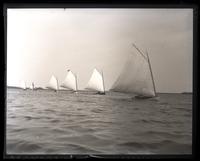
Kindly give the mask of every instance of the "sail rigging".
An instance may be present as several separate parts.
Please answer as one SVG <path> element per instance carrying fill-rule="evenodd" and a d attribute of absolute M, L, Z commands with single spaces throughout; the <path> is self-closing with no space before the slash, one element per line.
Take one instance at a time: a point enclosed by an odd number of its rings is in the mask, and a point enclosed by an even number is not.
<path fill-rule="evenodd" d="M 134 48 L 132 53 L 129 53 L 127 62 L 126 63 L 121 73 L 116 81 L 111 88 L 112 91 L 125 92 L 135 93 L 137 95 L 150 97 L 154 97 L 156 95 L 155 88 L 152 76 L 152 72 L 150 68 L 150 63 L 148 55 L 146 57 L 133 43 Z"/>
<path fill-rule="evenodd" d="M 47 86 L 47 88 L 52 89 L 57 91 L 59 89 L 58 86 L 58 82 L 57 78 L 53 75 L 52 75 Z"/>
<path fill-rule="evenodd" d="M 104 79 L 102 74 L 95 68 L 93 71 L 92 75 L 89 81 L 88 82 L 88 83 L 85 89 L 93 90 L 98 91 L 102 93 L 105 93 Z"/>
<path fill-rule="evenodd" d="M 67 76 L 66 76 L 64 81 L 61 85 L 61 87 L 67 88 L 71 90 L 76 91 L 78 90 L 77 83 L 77 76 L 70 70 L 68 70 Z"/>

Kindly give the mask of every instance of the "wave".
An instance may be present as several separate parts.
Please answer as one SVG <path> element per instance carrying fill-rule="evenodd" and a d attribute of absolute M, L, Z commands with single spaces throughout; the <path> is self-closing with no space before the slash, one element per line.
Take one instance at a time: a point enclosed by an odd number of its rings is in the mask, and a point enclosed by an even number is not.
<path fill-rule="evenodd" d="M 192 112 L 192 108 L 179 107 L 172 107 L 175 109 L 189 112 Z"/>
<path fill-rule="evenodd" d="M 8 116 L 8 118 L 17 118 L 17 116 L 13 115 L 12 116 Z"/>
<path fill-rule="evenodd" d="M 159 102 L 159 105 L 169 105 L 169 103 L 167 102 Z"/>
<path fill-rule="evenodd" d="M 189 135 L 185 135 L 181 133 L 182 134 L 177 134 L 171 133 L 164 131 L 146 131 L 148 132 L 138 133 L 139 136 L 145 136 L 143 137 L 147 136 L 150 137 L 157 136 L 161 136 L 165 138 L 168 138 L 175 139 L 179 138 L 183 136 L 187 136 Z"/>
<path fill-rule="evenodd" d="M 109 140 L 106 138 L 101 137 L 94 134 L 91 134 L 91 132 L 89 133 L 81 134 L 76 133 L 72 133 L 73 135 L 68 136 L 66 135 L 62 137 L 59 137 L 59 141 L 64 140 L 71 143 L 87 145 L 88 147 L 88 145 L 92 145 L 97 146 L 95 145 L 102 146 L 108 146 L 110 142 L 111 143 L 114 141 L 110 140 Z"/>
<path fill-rule="evenodd" d="M 67 143 L 65 146 L 66 152 L 63 152 L 67 154 L 68 148 L 70 152 L 71 150 L 75 151 L 71 153 L 74 154 L 81 154 L 79 153 L 84 154 L 88 153 L 86 154 L 97 153 L 103 153 L 103 151 L 98 150 L 93 147 L 90 147 L 86 145 L 75 143 Z"/>
<path fill-rule="evenodd" d="M 41 151 L 42 147 L 42 146 L 36 143 L 33 143 L 28 141 L 20 140 L 22 141 L 18 141 L 14 143 L 9 143 L 8 141 L 7 146 L 7 150 L 8 154 L 10 150 L 10 152 L 23 153 L 28 153 L 32 152 Z"/>
<path fill-rule="evenodd" d="M 82 133 L 90 133 L 95 132 L 95 129 L 91 128 L 91 126 L 84 127 L 75 125 L 68 125 L 65 127 L 69 130 L 73 130 L 71 131 L 77 132 L 81 134 Z"/>
<path fill-rule="evenodd" d="M 103 109 L 92 109 L 91 112 L 98 113 L 100 113 L 104 111 Z"/>
<path fill-rule="evenodd" d="M 13 128 L 11 132 L 13 133 L 17 132 L 15 133 L 21 132 L 27 130 L 23 128 L 15 128 L 14 130 Z"/>
<path fill-rule="evenodd" d="M 54 127 L 56 128 L 51 129 L 53 128 L 49 129 L 53 132 L 63 134 L 64 133 L 66 133 L 64 134 L 69 133 L 66 129 L 62 128 Z"/>
<path fill-rule="evenodd" d="M 105 124 L 103 125 L 108 124 L 114 123 L 114 121 L 110 120 L 103 120 L 89 119 L 83 119 L 85 120 L 81 120 L 77 123 L 85 124 L 88 125 L 86 124 L 90 125 L 93 124 L 91 125 L 97 124 L 95 125 L 100 125 Z"/>
<path fill-rule="evenodd" d="M 52 118 L 53 117 L 43 116 L 39 119 L 44 119 L 51 120 Z"/>
<path fill-rule="evenodd" d="M 83 103 L 95 103 L 90 101 L 92 100 L 86 101 L 88 100 L 76 100 L 76 102 Z"/>
<path fill-rule="evenodd" d="M 190 152 L 192 148 L 192 145 L 191 144 L 179 143 L 176 142 L 171 140 L 163 140 L 159 142 L 145 143 L 147 142 L 126 142 L 118 144 L 116 145 L 121 146 L 130 147 L 140 150 L 144 149 L 145 151 L 145 149 L 154 150 L 152 151 L 156 150 L 162 152 L 172 152 L 174 149 L 175 153 L 176 151 L 180 151 L 181 148 L 184 152 L 184 150 L 188 152 Z"/>
<path fill-rule="evenodd" d="M 27 120 L 40 119 L 42 118 L 29 116 L 25 116 L 23 117 Z"/>
<path fill-rule="evenodd" d="M 12 105 L 9 107 L 18 107 L 16 108 L 21 107 L 26 107 L 23 105 Z"/>
<path fill-rule="evenodd" d="M 57 111 L 50 109 L 46 109 L 43 111 L 48 112 L 50 112 L 53 113 Z"/>
<path fill-rule="evenodd" d="M 52 123 L 58 123 L 62 121 L 58 119 L 57 119 L 53 119 L 49 121 Z"/>
<path fill-rule="evenodd" d="M 164 124 L 169 123 L 164 120 L 163 121 L 161 120 L 145 119 L 139 119 L 141 120 L 136 120 L 133 122 L 140 122 L 152 124 L 153 123 L 162 124 Z"/>

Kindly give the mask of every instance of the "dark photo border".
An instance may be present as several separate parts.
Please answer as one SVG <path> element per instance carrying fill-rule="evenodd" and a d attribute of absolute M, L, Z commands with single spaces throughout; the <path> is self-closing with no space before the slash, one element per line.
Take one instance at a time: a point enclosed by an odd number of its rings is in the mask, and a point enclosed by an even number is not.
<path fill-rule="evenodd" d="M 160 4 L 152 1 L 151 0 L 148 4 L 143 1 L 136 1 L 132 2 L 120 1 L 122 2 L 116 1 L 102 1 L 94 3 L 87 1 L 83 2 L 79 1 L 58 2 L 46 1 L 39 1 L 36 3 L 31 3 L 19 2 L 15 3 L 15 1 L 11 2 L 7 2 L 3 3 L 3 20 L 4 36 L 1 36 L 3 40 L 3 50 L 1 54 L 2 58 L 0 59 L 1 63 L 1 67 L 3 70 L 3 74 L 0 80 L 1 82 L 3 91 L 1 96 L 2 102 L 3 107 L 1 112 L 3 120 L 2 120 L 4 132 L 2 133 L 3 139 L 2 137 L 3 158 L 6 159 L 69 159 L 76 158 L 80 159 L 91 158 L 101 158 L 124 159 L 195 159 L 199 158 L 198 153 L 200 152 L 198 148 L 199 144 L 200 137 L 197 129 L 200 128 L 199 121 L 198 96 L 197 85 L 198 79 L 197 75 L 198 69 L 197 67 L 198 63 L 198 37 L 199 15 L 197 1 L 182 0 L 176 1 L 169 0 L 165 3 Z M 69 154 L 63 155 L 37 155 L 33 154 L 27 155 L 11 155 L 6 153 L 6 108 L 7 104 L 6 101 L 7 87 L 6 89 L 7 81 L 7 75 L 6 71 L 7 65 L 7 9 L 11 8 L 70 8 L 148 8 L 178 8 L 189 8 L 193 9 L 193 87 L 192 106 L 193 104 L 192 111 L 192 155 L 161 155 L 157 154 L 151 155 L 143 154 L 145 155 L 106 155 L 102 154 L 80 155 Z"/>

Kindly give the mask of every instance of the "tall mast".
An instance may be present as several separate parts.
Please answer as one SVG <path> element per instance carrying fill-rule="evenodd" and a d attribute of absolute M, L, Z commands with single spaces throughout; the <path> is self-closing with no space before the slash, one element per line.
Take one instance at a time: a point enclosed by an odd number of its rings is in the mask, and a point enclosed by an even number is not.
<path fill-rule="evenodd" d="M 153 76 L 153 74 L 150 61 L 149 56 L 147 50 L 146 53 L 148 62 L 151 75 L 153 86 L 155 95 L 156 97 L 156 91 L 155 84 Z"/>
<path fill-rule="evenodd" d="M 77 75 L 75 73 L 76 83 L 76 93 L 78 91 L 77 80 Z"/>
<path fill-rule="evenodd" d="M 57 83 L 57 88 L 56 93 L 58 91 L 59 87 L 58 83 L 58 79 L 56 77 Z"/>
<path fill-rule="evenodd" d="M 148 63 L 151 75 L 153 86 L 155 95 L 156 97 L 156 91 L 155 84 L 153 76 L 153 74 L 150 61 L 149 56 L 147 50 L 146 53 L 147 57 L 145 56 L 144 55 L 139 49 L 140 48 L 136 48 L 138 47 L 133 43 L 133 46 L 138 50 L 141 55 Z"/>
<path fill-rule="evenodd" d="M 103 70 L 102 73 L 103 84 L 104 94 L 105 92 L 105 86 L 104 81 Z"/>

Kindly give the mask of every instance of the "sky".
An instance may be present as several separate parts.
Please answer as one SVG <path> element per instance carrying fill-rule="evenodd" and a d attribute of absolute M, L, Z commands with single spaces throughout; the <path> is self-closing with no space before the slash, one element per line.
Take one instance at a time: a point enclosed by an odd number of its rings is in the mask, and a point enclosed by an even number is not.
<path fill-rule="evenodd" d="M 120 74 L 124 66 L 133 47 L 131 44 L 134 43 L 143 51 L 148 51 L 151 63 L 157 92 L 166 92 L 175 93 L 192 91 L 193 31 L 193 9 L 96 9 L 98 8 L 90 9 L 55 9 L 7 9 L 7 86 L 18 86 L 22 79 L 29 85 L 34 82 L 36 86 L 46 87 L 51 76 L 54 75 L 58 78 L 58 82 L 62 84 L 69 68 L 78 76 L 78 88 L 83 89 L 85 88 L 95 67 L 103 72 L 106 90 L 109 90 Z"/>

